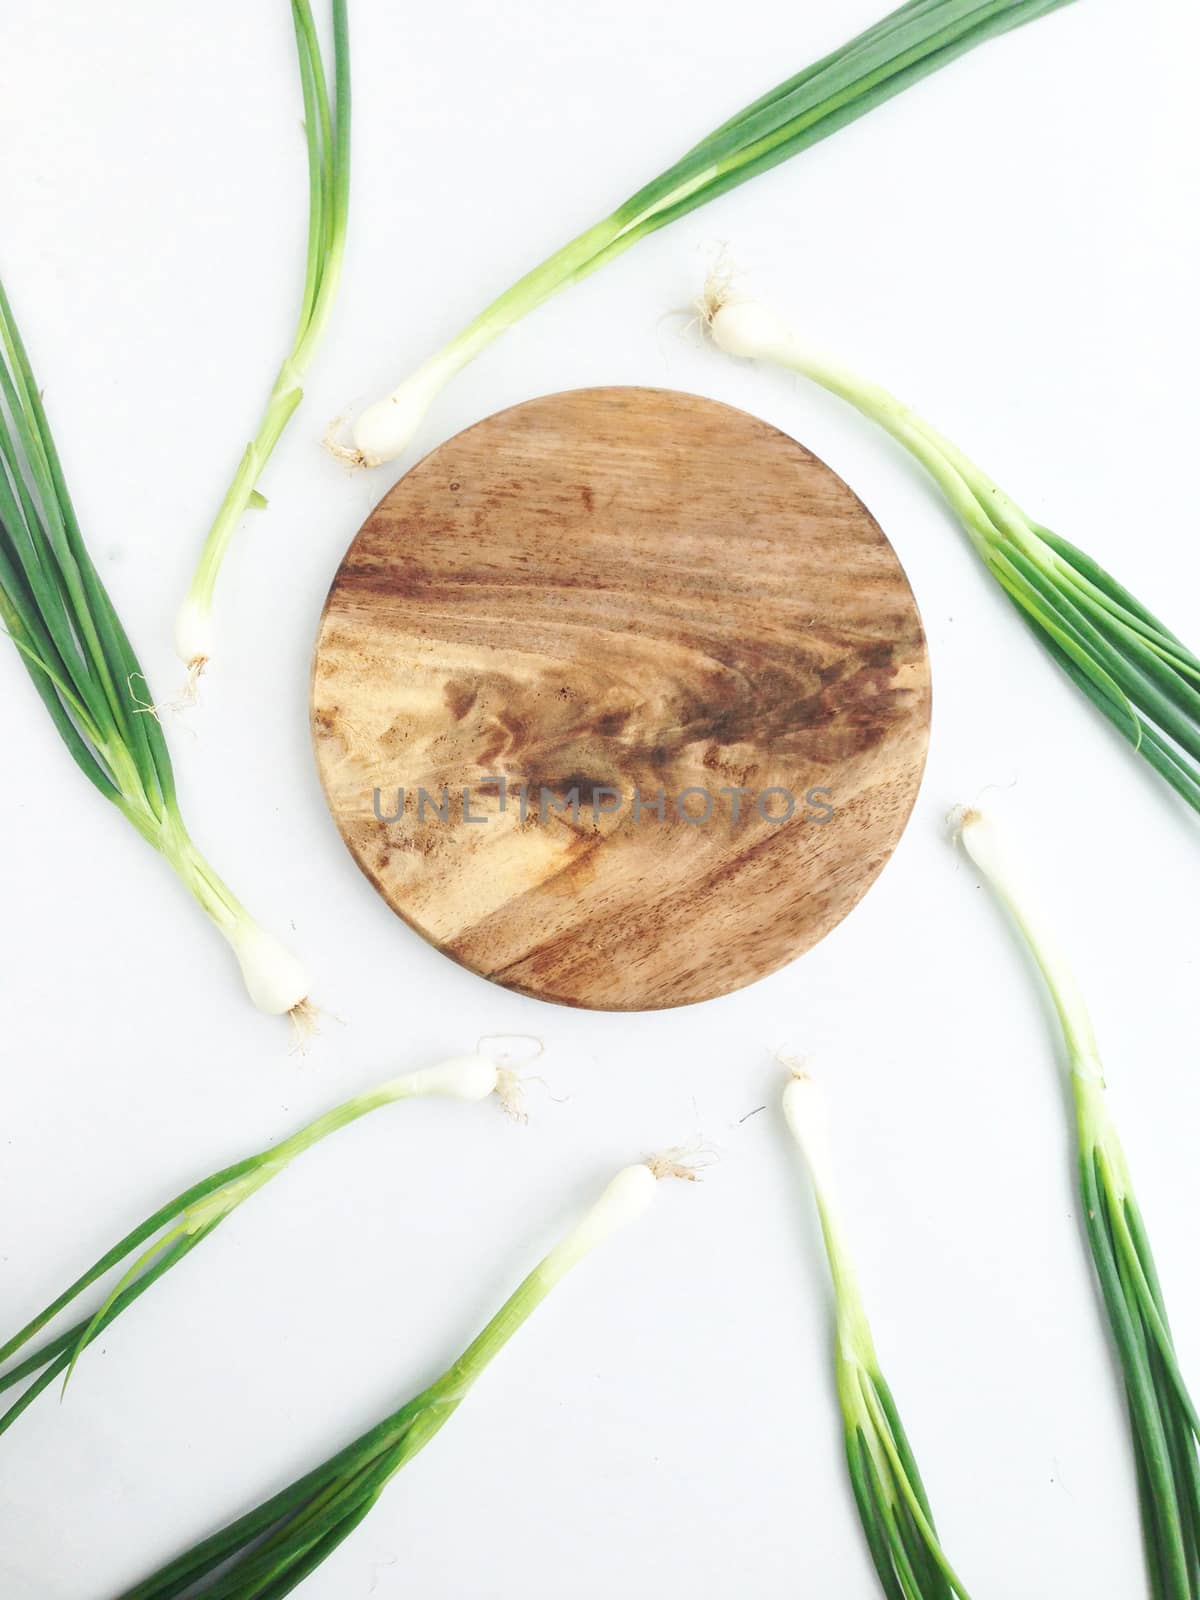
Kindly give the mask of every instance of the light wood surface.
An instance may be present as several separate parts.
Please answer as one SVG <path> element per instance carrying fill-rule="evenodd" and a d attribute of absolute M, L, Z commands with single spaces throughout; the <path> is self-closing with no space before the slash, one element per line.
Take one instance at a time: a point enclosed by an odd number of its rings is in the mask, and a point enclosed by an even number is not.
<path fill-rule="evenodd" d="M 545 396 L 487 419 L 445 443 L 412 469 L 375 509 L 351 545 L 330 589 L 316 647 L 311 726 L 331 814 L 356 860 L 390 905 L 430 942 L 472 970 L 530 996 L 601 1009 L 644 1009 L 682 1004 L 726 993 L 774 970 L 818 941 L 858 902 L 892 853 L 915 799 L 927 747 L 930 689 L 924 634 L 907 580 L 880 528 L 846 485 L 800 444 L 756 418 L 710 400 L 669 391 L 612 387 Z M 420 787 L 438 804 L 449 790 L 449 821 L 418 808 Z M 663 789 L 665 818 L 632 802 Z"/>

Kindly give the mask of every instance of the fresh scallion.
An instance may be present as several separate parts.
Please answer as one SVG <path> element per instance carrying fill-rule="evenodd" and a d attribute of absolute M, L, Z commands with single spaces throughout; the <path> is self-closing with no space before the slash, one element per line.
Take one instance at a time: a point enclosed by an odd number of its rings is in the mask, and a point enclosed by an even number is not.
<path fill-rule="evenodd" d="M 771 310 L 754 301 L 729 296 L 726 286 L 710 284 L 701 307 L 715 343 L 730 355 L 771 362 L 808 377 L 880 425 L 923 465 L 945 496 L 982 561 L 1056 663 L 1142 757 L 1195 810 L 1200 811 L 1200 660 L 1123 586 L 1086 553 L 1031 519 L 958 449 L 883 388 L 856 375 L 808 345 Z"/>
<path fill-rule="evenodd" d="M 211 657 L 214 646 L 212 611 L 214 590 L 219 570 L 236 530 L 248 508 L 267 505 L 256 485 L 275 447 L 303 397 L 303 381 L 329 319 L 337 289 L 344 250 L 349 196 L 351 96 L 347 0 L 333 0 L 333 85 L 330 93 L 309 0 L 291 0 L 299 63 L 309 170 L 309 220 L 304 290 L 295 337 L 277 375 L 256 435 L 247 446 L 206 537 L 198 565 L 175 625 L 176 651 L 188 669 L 191 689 Z"/>
<path fill-rule="evenodd" d="M 910 0 L 878 23 L 740 111 L 601 221 L 574 239 L 518 281 L 384 399 L 365 409 L 353 427 L 353 446 L 337 452 L 360 465 L 375 466 L 403 453 L 431 402 L 450 379 L 504 331 L 564 286 L 578 282 L 649 234 L 816 143 L 969 50 L 1003 32 L 1058 8 L 1068 0 Z"/>
<path fill-rule="evenodd" d="M 1200 1595 L 1200 1419 L 1181 1372 L 1158 1275 L 1125 1156 L 1106 1103 L 1104 1077 L 1091 1020 L 1076 983 L 1024 877 L 996 826 L 969 808 L 956 814 L 958 832 L 969 856 L 1017 925 L 1049 991 L 1067 1049 L 1075 1111 L 1084 1224 L 1110 1331 L 1123 1374 L 1150 1586 L 1155 1600 L 1197 1600 Z"/>
<path fill-rule="evenodd" d="M 418 1097 L 441 1096 L 471 1102 L 497 1095 L 507 1111 L 516 1114 L 518 1085 L 511 1068 L 478 1054 L 458 1057 L 397 1077 L 332 1109 L 282 1141 L 206 1177 L 175 1196 L 126 1235 L 0 1348 L 0 1369 L 90 1287 L 133 1255 L 133 1261 L 95 1312 L 35 1348 L 0 1375 L 0 1394 L 32 1379 L 0 1418 L 2 1435 L 47 1387 L 62 1375 L 65 1384 L 84 1350 L 155 1282 L 193 1250 L 239 1206 L 314 1144 L 378 1108 Z"/>
<path fill-rule="evenodd" d="M 943 1551 L 923 1483 L 891 1392 L 881 1370 L 840 1219 L 825 1103 L 815 1083 L 805 1073 L 795 1070 L 784 1091 L 783 1104 L 787 1125 L 804 1155 L 811 1179 L 834 1290 L 836 1328 L 834 1351 L 836 1388 L 844 1425 L 844 1445 L 850 1481 L 872 1562 L 887 1600 L 968 1600 L 967 1593 Z"/>
<path fill-rule="evenodd" d="M 180 1596 L 226 1600 L 280 1600 L 313 1572 L 365 1518 L 389 1482 L 442 1428 L 490 1362 L 571 1268 L 612 1233 L 641 1216 L 651 1203 L 660 1177 L 680 1174 L 676 1163 L 670 1158 L 627 1167 L 618 1173 L 589 1211 L 525 1279 L 476 1338 L 440 1378 L 398 1410 L 314 1470 L 125 1592 L 119 1600 L 171 1600 Z"/>
<path fill-rule="evenodd" d="M 254 921 L 197 850 L 180 816 L 170 756 L 138 660 L 84 543 L 36 381 L 4 289 L 0 283 L 0 623 L 16 645 L 56 729 L 82 772 L 168 862 L 232 947 L 253 1003 L 266 1013 L 289 1014 L 303 1027 L 310 1016 L 307 979 L 297 959 Z"/>

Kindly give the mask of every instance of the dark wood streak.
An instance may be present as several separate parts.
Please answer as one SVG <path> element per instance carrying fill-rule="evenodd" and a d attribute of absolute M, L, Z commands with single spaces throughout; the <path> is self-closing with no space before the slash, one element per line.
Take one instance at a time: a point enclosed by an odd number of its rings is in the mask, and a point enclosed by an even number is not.
<path fill-rule="evenodd" d="M 817 941 L 858 901 L 891 853 L 914 801 L 928 740 L 929 682 L 924 636 L 908 584 L 886 538 L 847 486 L 799 444 L 755 418 L 701 398 L 652 389 L 577 391 L 524 404 L 470 428 L 418 464 L 375 509 L 350 548 L 328 595 L 313 668 L 313 734 L 322 780 L 337 824 L 364 873 L 411 925 L 465 966 L 523 992 L 571 1004 L 623 1009 L 676 1005 L 726 992 L 773 970 Z M 629 815 L 633 787 L 645 794 L 699 787 L 781 788 L 832 792 L 834 821 L 770 824 L 747 801 L 737 823 L 719 802 L 707 826 Z M 500 815 L 496 776 L 560 798 L 578 794 L 580 814 Z M 415 819 L 415 790 L 451 790 L 450 823 Z M 410 792 L 410 812 L 386 826 L 372 812 L 374 786 L 390 798 L 399 784 Z M 592 798 L 616 787 L 627 797 L 623 813 L 595 816 Z M 488 823 L 463 819 L 463 784 Z"/>

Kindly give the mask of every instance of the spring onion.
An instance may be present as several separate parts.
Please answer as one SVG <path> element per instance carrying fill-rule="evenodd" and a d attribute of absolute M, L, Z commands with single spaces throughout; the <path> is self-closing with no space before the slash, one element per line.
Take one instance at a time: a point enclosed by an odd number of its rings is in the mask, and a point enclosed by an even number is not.
<path fill-rule="evenodd" d="M 517 1114 L 518 1084 L 512 1069 L 482 1054 L 455 1057 L 428 1068 L 399 1076 L 328 1111 L 286 1139 L 206 1177 L 174 1197 L 126 1235 L 0 1348 L 0 1369 L 93 1284 L 138 1252 L 97 1311 L 45 1342 L 0 1375 L 0 1394 L 28 1379 L 34 1379 L 0 1418 L 2 1435 L 46 1388 L 62 1374 L 65 1385 L 83 1351 L 156 1281 L 175 1266 L 250 1197 L 315 1143 L 380 1107 L 423 1096 L 442 1096 L 468 1102 L 484 1100 L 495 1093 L 509 1114 Z"/>
<path fill-rule="evenodd" d="M 1104 1078 L 1091 1020 L 1075 981 L 1001 833 L 976 810 L 963 810 L 954 817 L 965 850 L 1017 925 L 1048 989 L 1066 1045 L 1074 1102 L 1084 1220 L 1089 1247 L 1124 1380 L 1150 1586 L 1156 1600 L 1196 1600 L 1200 1594 L 1200 1418 L 1181 1373 L 1159 1279 L 1125 1157 L 1106 1103 Z"/>
<path fill-rule="evenodd" d="M 1123 586 L 1087 554 L 1030 518 L 961 452 L 886 390 L 860 377 L 810 347 L 769 309 L 753 301 L 730 297 L 726 285 L 710 282 L 701 307 L 715 344 L 731 355 L 772 362 L 811 379 L 879 424 L 924 466 L 946 497 L 982 561 L 1061 669 L 1153 768 L 1195 810 L 1200 811 L 1200 660 Z"/>
<path fill-rule="evenodd" d="M 834 1359 L 836 1387 L 844 1424 L 844 1443 L 850 1481 L 872 1561 L 887 1600 L 967 1600 L 967 1593 L 943 1552 L 921 1477 L 889 1387 L 881 1371 L 839 1214 L 826 1107 L 815 1082 L 795 1067 L 782 1097 L 786 1122 L 804 1156 L 811 1179 L 834 1290 L 836 1326 Z"/>
<path fill-rule="evenodd" d="M 168 862 L 232 947 L 253 1003 L 266 1013 L 289 1014 L 300 1027 L 309 1022 L 308 982 L 297 959 L 254 921 L 198 851 L 186 829 L 177 802 L 172 765 L 160 724 L 148 701 L 145 676 L 84 543 L 36 381 L 6 295 L 0 283 L 0 623 L 16 645 L 56 729 L 82 772 Z"/>
<path fill-rule="evenodd" d="M 669 1156 L 621 1170 L 581 1220 L 530 1273 L 481 1332 L 445 1373 L 408 1403 L 311 1472 L 124 1593 L 119 1600 L 167 1600 L 184 1595 L 224 1600 L 282 1599 L 319 1566 L 367 1515 L 387 1484 L 442 1428 L 486 1367 L 562 1278 L 600 1242 L 647 1211 L 660 1177 L 684 1174 Z"/>
<path fill-rule="evenodd" d="M 344 249 L 348 211 L 351 108 L 347 0 L 333 0 L 333 94 L 329 90 L 309 0 L 291 0 L 304 109 L 309 175 L 309 218 L 304 292 L 294 341 L 277 374 L 257 432 L 245 450 L 204 543 L 202 553 L 175 627 L 176 652 L 188 669 L 191 692 L 213 653 L 214 643 L 212 619 L 213 596 L 219 570 L 237 528 L 248 508 L 267 505 L 256 486 L 274 449 L 303 397 L 303 381 L 330 316 L 339 280 Z"/>
<path fill-rule="evenodd" d="M 375 466 L 403 453 L 431 402 L 450 379 L 504 331 L 564 286 L 576 283 L 625 251 L 640 239 L 816 143 L 975 46 L 1011 28 L 1056 9 L 1067 0 L 910 0 L 877 24 L 740 111 L 601 221 L 575 238 L 518 281 L 384 399 L 363 410 L 353 429 L 353 448 L 333 448 L 358 465 Z"/>

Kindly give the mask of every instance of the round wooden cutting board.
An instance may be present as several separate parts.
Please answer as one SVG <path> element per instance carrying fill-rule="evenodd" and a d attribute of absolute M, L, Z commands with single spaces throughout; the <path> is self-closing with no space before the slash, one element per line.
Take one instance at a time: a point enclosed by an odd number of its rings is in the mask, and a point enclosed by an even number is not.
<path fill-rule="evenodd" d="M 914 803 L 926 751 L 931 693 L 924 635 L 909 584 L 884 534 L 847 486 L 799 443 L 754 417 L 698 396 L 636 387 L 560 393 L 515 407 L 465 430 L 416 465 L 377 506 L 349 548 L 327 599 L 313 664 L 312 721 L 317 759 L 331 812 L 355 859 L 389 904 L 424 937 L 469 969 L 525 994 L 577 1006 L 624 1010 L 673 1006 L 724 994 L 772 971 L 813 945 L 854 907 L 889 858 Z"/>

